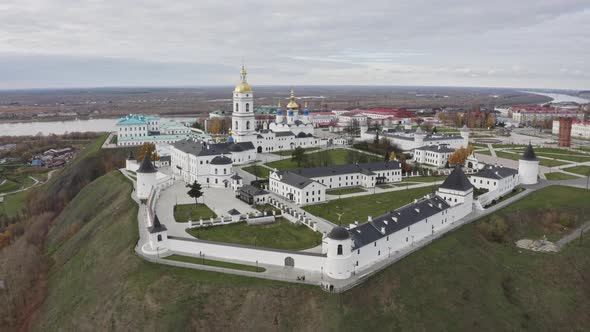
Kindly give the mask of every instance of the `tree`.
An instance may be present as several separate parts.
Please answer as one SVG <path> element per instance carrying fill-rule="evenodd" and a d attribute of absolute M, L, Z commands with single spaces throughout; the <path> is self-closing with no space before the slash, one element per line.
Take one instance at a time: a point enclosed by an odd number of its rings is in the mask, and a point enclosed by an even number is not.
<path fill-rule="evenodd" d="M 466 148 L 462 147 L 458 149 L 453 153 L 449 156 L 448 163 L 451 165 L 460 165 L 464 163 L 469 156 L 473 151 L 473 146 L 469 146 Z"/>
<path fill-rule="evenodd" d="M 202 196 L 203 196 L 202 188 L 200 184 L 196 181 L 195 181 L 191 184 L 187 184 L 186 187 L 189 188 L 190 188 L 188 192 L 187 193 L 189 196 L 195 199 L 195 203 L 198 204 L 198 198 Z"/>
<path fill-rule="evenodd" d="M 299 168 L 301 165 L 306 159 L 306 157 L 304 149 L 300 147 L 298 147 L 292 152 L 291 159 L 292 161 L 297 163 Z"/>
<path fill-rule="evenodd" d="M 157 152 L 155 144 L 150 142 L 146 142 L 141 146 L 139 151 L 137 155 L 137 160 L 141 161 L 142 160 L 143 160 L 145 154 L 147 153 L 150 159 L 153 161 L 159 160 L 160 158 Z"/>

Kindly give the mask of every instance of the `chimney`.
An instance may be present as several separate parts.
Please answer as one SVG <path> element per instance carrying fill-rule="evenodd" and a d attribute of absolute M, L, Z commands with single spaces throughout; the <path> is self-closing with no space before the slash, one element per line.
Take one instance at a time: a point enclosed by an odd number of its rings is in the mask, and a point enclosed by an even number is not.
<path fill-rule="evenodd" d="M 442 205 L 443 204 L 439 203 L 438 204 L 439 209 L 442 209 Z"/>
<path fill-rule="evenodd" d="M 388 220 L 386 219 L 382 221 L 385 223 L 383 224 L 388 225 Z"/>
<path fill-rule="evenodd" d="M 372 216 L 368 216 L 368 222 L 371 222 L 372 220 Z"/>
<path fill-rule="evenodd" d="M 384 234 L 385 234 L 385 227 L 381 227 L 381 233 Z"/>
<path fill-rule="evenodd" d="M 392 219 L 396 224 L 398 220 L 398 218 L 396 217 L 392 217 Z"/>
<path fill-rule="evenodd" d="M 418 213 L 420 213 L 420 209 L 419 208 L 415 208 L 415 211 Z"/>

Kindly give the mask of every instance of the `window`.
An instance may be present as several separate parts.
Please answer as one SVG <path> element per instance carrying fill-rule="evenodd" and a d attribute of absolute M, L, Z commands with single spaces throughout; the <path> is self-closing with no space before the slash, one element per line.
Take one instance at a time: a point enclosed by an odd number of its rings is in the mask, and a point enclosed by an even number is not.
<path fill-rule="evenodd" d="M 249 103 L 246 103 L 246 112 L 249 112 Z"/>
<path fill-rule="evenodd" d="M 343 250 L 342 245 L 338 245 L 337 250 L 337 255 L 341 255 L 343 254 Z"/>
<path fill-rule="evenodd" d="M 157 236 L 157 241 L 160 242 L 162 241 L 162 235 L 161 234 Z"/>
<path fill-rule="evenodd" d="M 235 121 L 235 130 L 239 129 L 238 128 L 238 123 L 239 122 Z"/>
<path fill-rule="evenodd" d="M 249 130 L 250 128 L 250 123 L 248 120 L 246 123 L 246 130 Z"/>
<path fill-rule="evenodd" d="M 378 243 L 374 242 L 374 247 L 376 247 L 376 244 Z"/>
<path fill-rule="evenodd" d="M 237 102 L 235 105 L 235 111 L 238 112 L 239 110 L 239 105 Z"/>

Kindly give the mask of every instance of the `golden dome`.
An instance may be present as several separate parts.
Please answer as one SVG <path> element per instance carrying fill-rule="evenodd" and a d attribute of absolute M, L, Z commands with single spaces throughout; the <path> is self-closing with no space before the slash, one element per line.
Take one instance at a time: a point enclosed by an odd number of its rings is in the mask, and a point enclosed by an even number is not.
<path fill-rule="evenodd" d="M 246 71 L 244 66 L 243 65 L 240 74 L 241 78 L 241 82 L 237 85 L 236 86 L 234 90 L 235 93 L 251 93 L 252 91 L 251 87 L 250 86 L 247 81 L 247 71 Z"/>
<path fill-rule="evenodd" d="M 236 86 L 234 90 L 235 93 L 241 93 L 252 92 L 252 90 L 250 86 L 247 82 L 242 82 L 237 85 Z"/>
<path fill-rule="evenodd" d="M 295 97 L 294 92 L 295 91 L 291 90 L 290 102 L 286 105 L 287 109 L 299 109 L 299 105 L 295 102 Z"/>

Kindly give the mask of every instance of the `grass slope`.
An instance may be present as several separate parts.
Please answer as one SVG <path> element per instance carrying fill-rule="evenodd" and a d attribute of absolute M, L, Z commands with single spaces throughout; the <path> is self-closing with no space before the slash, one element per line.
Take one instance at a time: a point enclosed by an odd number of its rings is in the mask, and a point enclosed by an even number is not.
<path fill-rule="evenodd" d="M 57 245 L 51 257 L 55 262 L 51 270 L 48 295 L 35 321 L 35 330 L 44 331 L 69 330 L 82 331 L 110 330 L 119 331 L 259 330 L 276 330 L 317 331 L 321 330 L 478 331 L 550 330 L 587 331 L 590 318 L 590 284 L 586 281 L 590 271 L 590 237 L 585 237 L 556 254 L 533 253 L 515 248 L 511 242 L 502 243 L 490 242 L 481 236 L 476 224 L 467 225 L 393 265 L 361 285 L 341 295 L 326 294 L 318 288 L 152 264 L 144 261 L 134 255 L 133 248 L 137 240 L 137 221 L 135 217 L 135 204 L 127 197 L 131 186 L 124 181 L 114 182 L 110 173 L 90 184 L 88 192 L 75 198 L 75 202 L 86 205 L 98 198 L 92 195 L 93 190 L 101 192 L 104 185 L 117 193 L 109 203 L 100 201 L 93 211 L 105 211 L 86 221 L 78 232 L 66 241 Z M 560 187 L 551 187 L 500 213 L 512 213 L 516 210 L 538 210 L 539 206 L 566 204 L 566 208 L 578 207 L 589 192 Z M 61 216 L 62 220 L 73 221 L 80 217 L 88 218 L 88 212 L 73 207 Z M 520 224 L 524 228 L 534 225 L 539 219 L 531 219 Z M 61 232 L 52 232 L 52 237 L 59 238 Z"/>

